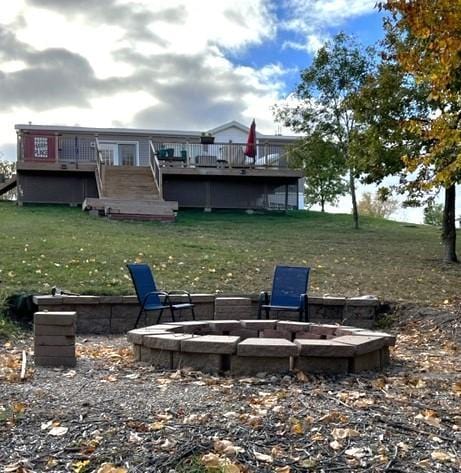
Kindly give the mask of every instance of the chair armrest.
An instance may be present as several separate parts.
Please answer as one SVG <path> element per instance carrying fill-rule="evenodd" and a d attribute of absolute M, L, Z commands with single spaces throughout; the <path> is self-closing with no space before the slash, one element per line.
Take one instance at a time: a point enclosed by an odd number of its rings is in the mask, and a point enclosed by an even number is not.
<path fill-rule="evenodd" d="M 146 294 L 142 303 L 142 307 L 144 307 L 149 297 L 155 295 L 162 295 L 168 298 L 168 293 L 164 291 L 153 291 Z"/>
<path fill-rule="evenodd" d="M 192 301 L 191 297 L 190 292 L 189 292 L 185 290 L 171 290 L 173 291 L 168 291 L 168 295 L 180 295 L 182 294 L 187 295 L 190 304 Z"/>

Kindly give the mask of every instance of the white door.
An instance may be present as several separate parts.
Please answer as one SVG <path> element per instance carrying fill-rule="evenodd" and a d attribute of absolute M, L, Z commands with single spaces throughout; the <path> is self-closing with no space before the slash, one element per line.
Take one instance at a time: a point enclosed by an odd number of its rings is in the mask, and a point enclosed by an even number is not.
<path fill-rule="evenodd" d="M 107 165 L 118 165 L 118 145 L 113 143 L 105 143 L 101 142 L 100 145 L 100 149 L 102 157 L 103 163 Z"/>
<path fill-rule="evenodd" d="M 138 152 L 137 147 L 137 143 L 122 143 L 100 142 L 100 148 L 104 164 L 119 166 L 134 166 L 138 165 L 138 160 L 137 156 Z"/>

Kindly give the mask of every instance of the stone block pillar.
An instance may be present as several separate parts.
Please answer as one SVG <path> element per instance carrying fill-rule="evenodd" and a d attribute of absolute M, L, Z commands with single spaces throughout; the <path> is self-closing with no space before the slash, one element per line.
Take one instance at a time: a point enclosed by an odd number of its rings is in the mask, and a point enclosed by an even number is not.
<path fill-rule="evenodd" d="M 45 311 L 34 313 L 34 358 L 36 366 L 57 367 L 59 366 L 72 367 L 76 365 L 75 342 L 75 337 L 77 316 L 77 312 L 51 312 Z"/>

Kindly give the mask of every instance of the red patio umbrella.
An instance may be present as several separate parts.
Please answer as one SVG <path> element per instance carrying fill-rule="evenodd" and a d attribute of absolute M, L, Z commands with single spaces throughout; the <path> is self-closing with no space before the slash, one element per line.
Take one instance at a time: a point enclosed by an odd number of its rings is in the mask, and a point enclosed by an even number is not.
<path fill-rule="evenodd" d="M 256 158 L 257 151 L 256 146 L 256 126 L 254 118 L 253 120 L 250 127 L 246 146 L 244 153 L 247 156 L 252 158 Z"/>

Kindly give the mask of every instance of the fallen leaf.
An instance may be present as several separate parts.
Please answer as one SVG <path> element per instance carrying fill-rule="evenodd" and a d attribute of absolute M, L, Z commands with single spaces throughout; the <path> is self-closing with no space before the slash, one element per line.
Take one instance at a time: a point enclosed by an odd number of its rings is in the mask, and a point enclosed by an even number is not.
<path fill-rule="evenodd" d="M 340 443 L 336 440 L 333 441 L 329 443 L 330 447 L 335 450 L 340 450 L 342 448 L 342 444 Z"/>
<path fill-rule="evenodd" d="M 213 453 L 210 453 L 203 455 L 201 459 L 201 463 L 207 468 L 218 468 L 220 465 L 220 457 L 217 455 Z"/>
<path fill-rule="evenodd" d="M 56 426 L 58 427 L 53 427 L 49 430 L 48 434 L 54 436 L 61 436 L 65 435 L 68 431 L 68 428 L 66 427 Z"/>
<path fill-rule="evenodd" d="M 271 455 L 269 455 L 255 451 L 254 450 L 254 455 L 257 460 L 267 463 L 272 463 L 273 461 L 273 459 Z"/>
<path fill-rule="evenodd" d="M 350 457 L 357 459 L 360 459 L 367 455 L 364 448 L 353 447 L 345 450 L 345 454 Z"/>
<path fill-rule="evenodd" d="M 85 460 L 81 461 L 78 461 L 72 464 L 72 471 L 75 473 L 83 473 L 87 470 L 88 466 L 89 468 L 90 460 Z"/>
<path fill-rule="evenodd" d="M 291 470 L 290 466 L 286 465 L 288 466 L 279 467 L 275 468 L 275 473 L 290 473 L 291 471 Z"/>
<path fill-rule="evenodd" d="M 335 440 L 339 440 L 347 438 L 351 438 L 360 436 L 359 432 L 353 429 L 349 428 L 334 428 L 331 433 L 333 437 Z"/>
<path fill-rule="evenodd" d="M 441 450 L 434 450 L 431 454 L 432 459 L 442 463 L 448 462 L 452 461 L 452 456 L 448 453 Z"/>

